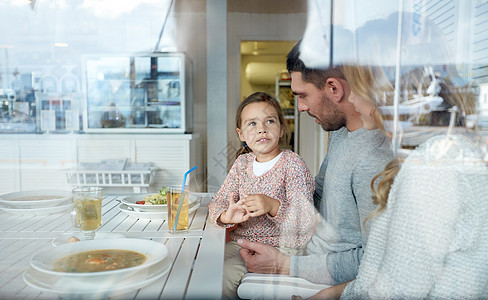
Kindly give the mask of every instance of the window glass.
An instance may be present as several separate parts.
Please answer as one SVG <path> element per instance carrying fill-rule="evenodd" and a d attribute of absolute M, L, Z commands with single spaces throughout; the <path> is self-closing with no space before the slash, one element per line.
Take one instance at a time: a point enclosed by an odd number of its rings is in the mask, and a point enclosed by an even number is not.
<path fill-rule="evenodd" d="M 377 102 L 384 121 L 385 130 L 389 133 L 396 150 L 413 149 L 430 137 L 447 131 L 452 117 L 454 131 L 468 132 L 486 152 L 488 132 L 488 107 L 484 101 L 487 92 L 488 76 L 488 2 L 449 0 L 444 1 L 414 0 L 397 1 L 383 0 L 366 1 L 346 0 L 342 1 L 309 1 L 309 19 L 302 49 L 304 59 L 318 67 L 325 66 L 358 65 L 369 68 L 373 71 L 376 86 L 373 98 Z M 329 26 L 325 20 L 332 20 Z"/>
<path fill-rule="evenodd" d="M 79 130 L 82 123 L 78 120 L 66 120 L 82 118 L 82 101 L 83 55 L 90 54 L 136 53 L 158 51 L 175 51 L 175 26 L 174 17 L 169 14 L 169 18 L 164 22 L 171 1 L 141 0 L 126 0 L 122 1 L 106 0 L 36 0 L 28 1 L 6 0 L 0 2 L 0 28 L 8 29 L 0 31 L 0 98 L 2 107 L 0 118 L 0 132 L 41 132 L 41 122 L 48 127 L 44 127 L 61 132 L 66 131 Z M 49 110 L 55 113 L 46 113 L 43 120 L 40 110 Z M 76 128 L 68 128 L 70 123 Z"/>

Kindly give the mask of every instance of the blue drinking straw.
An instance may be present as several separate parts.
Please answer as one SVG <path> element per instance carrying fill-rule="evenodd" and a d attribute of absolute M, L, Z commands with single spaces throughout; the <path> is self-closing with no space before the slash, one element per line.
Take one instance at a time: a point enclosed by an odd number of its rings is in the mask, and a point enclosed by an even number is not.
<path fill-rule="evenodd" d="M 197 167 L 198 166 L 194 166 L 194 167 L 187 171 L 184 175 L 184 177 L 181 192 L 180 201 L 175 219 L 174 225 L 174 229 L 172 230 L 176 231 L 179 218 L 179 217 L 184 199 L 182 201 L 181 196 L 183 196 L 187 175 L 191 172 L 195 170 Z"/>

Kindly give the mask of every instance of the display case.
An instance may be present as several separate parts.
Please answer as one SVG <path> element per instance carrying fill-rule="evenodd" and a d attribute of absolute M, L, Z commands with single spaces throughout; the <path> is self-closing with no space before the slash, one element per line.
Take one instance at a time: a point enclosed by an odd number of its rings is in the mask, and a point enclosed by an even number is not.
<path fill-rule="evenodd" d="M 158 52 L 152 53 L 121 55 L 84 55 L 84 83 L 85 93 L 83 127 L 85 132 L 129 132 L 133 133 L 140 132 L 188 133 L 192 131 L 193 117 L 192 76 L 191 63 L 183 52 Z"/>

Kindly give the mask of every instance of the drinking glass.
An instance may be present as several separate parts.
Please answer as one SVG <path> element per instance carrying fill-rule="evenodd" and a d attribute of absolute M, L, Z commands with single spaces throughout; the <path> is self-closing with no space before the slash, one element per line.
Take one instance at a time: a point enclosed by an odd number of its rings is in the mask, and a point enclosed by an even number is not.
<path fill-rule="evenodd" d="M 182 194 L 182 186 L 175 185 L 167 187 L 167 199 L 168 221 L 168 228 L 172 234 L 173 233 L 187 232 L 189 227 L 188 222 L 188 204 L 189 206 L 188 197 L 188 191 L 186 185 Z M 181 202 L 181 208 L 180 210 L 176 227 L 174 226 L 180 205 Z"/>
<path fill-rule="evenodd" d="M 103 189 L 99 187 L 79 187 L 72 190 L 73 196 L 74 206 L 71 212 L 71 219 L 74 226 L 81 229 L 84 239 L 89 240 L 94 239 L 96 230 L 101 226 L 101 210 L 103 194 Z"/>

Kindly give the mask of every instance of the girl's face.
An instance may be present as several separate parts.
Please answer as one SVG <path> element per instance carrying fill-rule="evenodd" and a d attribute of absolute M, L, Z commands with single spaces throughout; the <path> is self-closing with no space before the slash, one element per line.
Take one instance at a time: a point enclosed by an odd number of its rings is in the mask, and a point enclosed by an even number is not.
<path fill-rule="evenodd" d="M 378 125 L 374 116 L 375 105 L 361 97 L 357 95 L 351 91 L 348 100 L 354 105 L 356 110 L 360 113 L 363 123 L 363 127 L 368 130 L 373 130 L 378 128 Z"/>
<path fill-rule="evenodd" d="M 283 135 L 283 131 L 280 124 L 277 112 L 272 105 L 266 102 L 255 102 L 249 104 L 242 110 L 241 117 L 241 128 L 237 128 L 236 130 L 240 140 L 246 143 L 256 156 L 257 161 L 261 162 L 265 162 L 270 160 L 277 156 L 281 151 L 279 144 L 279 140 Z"/>

